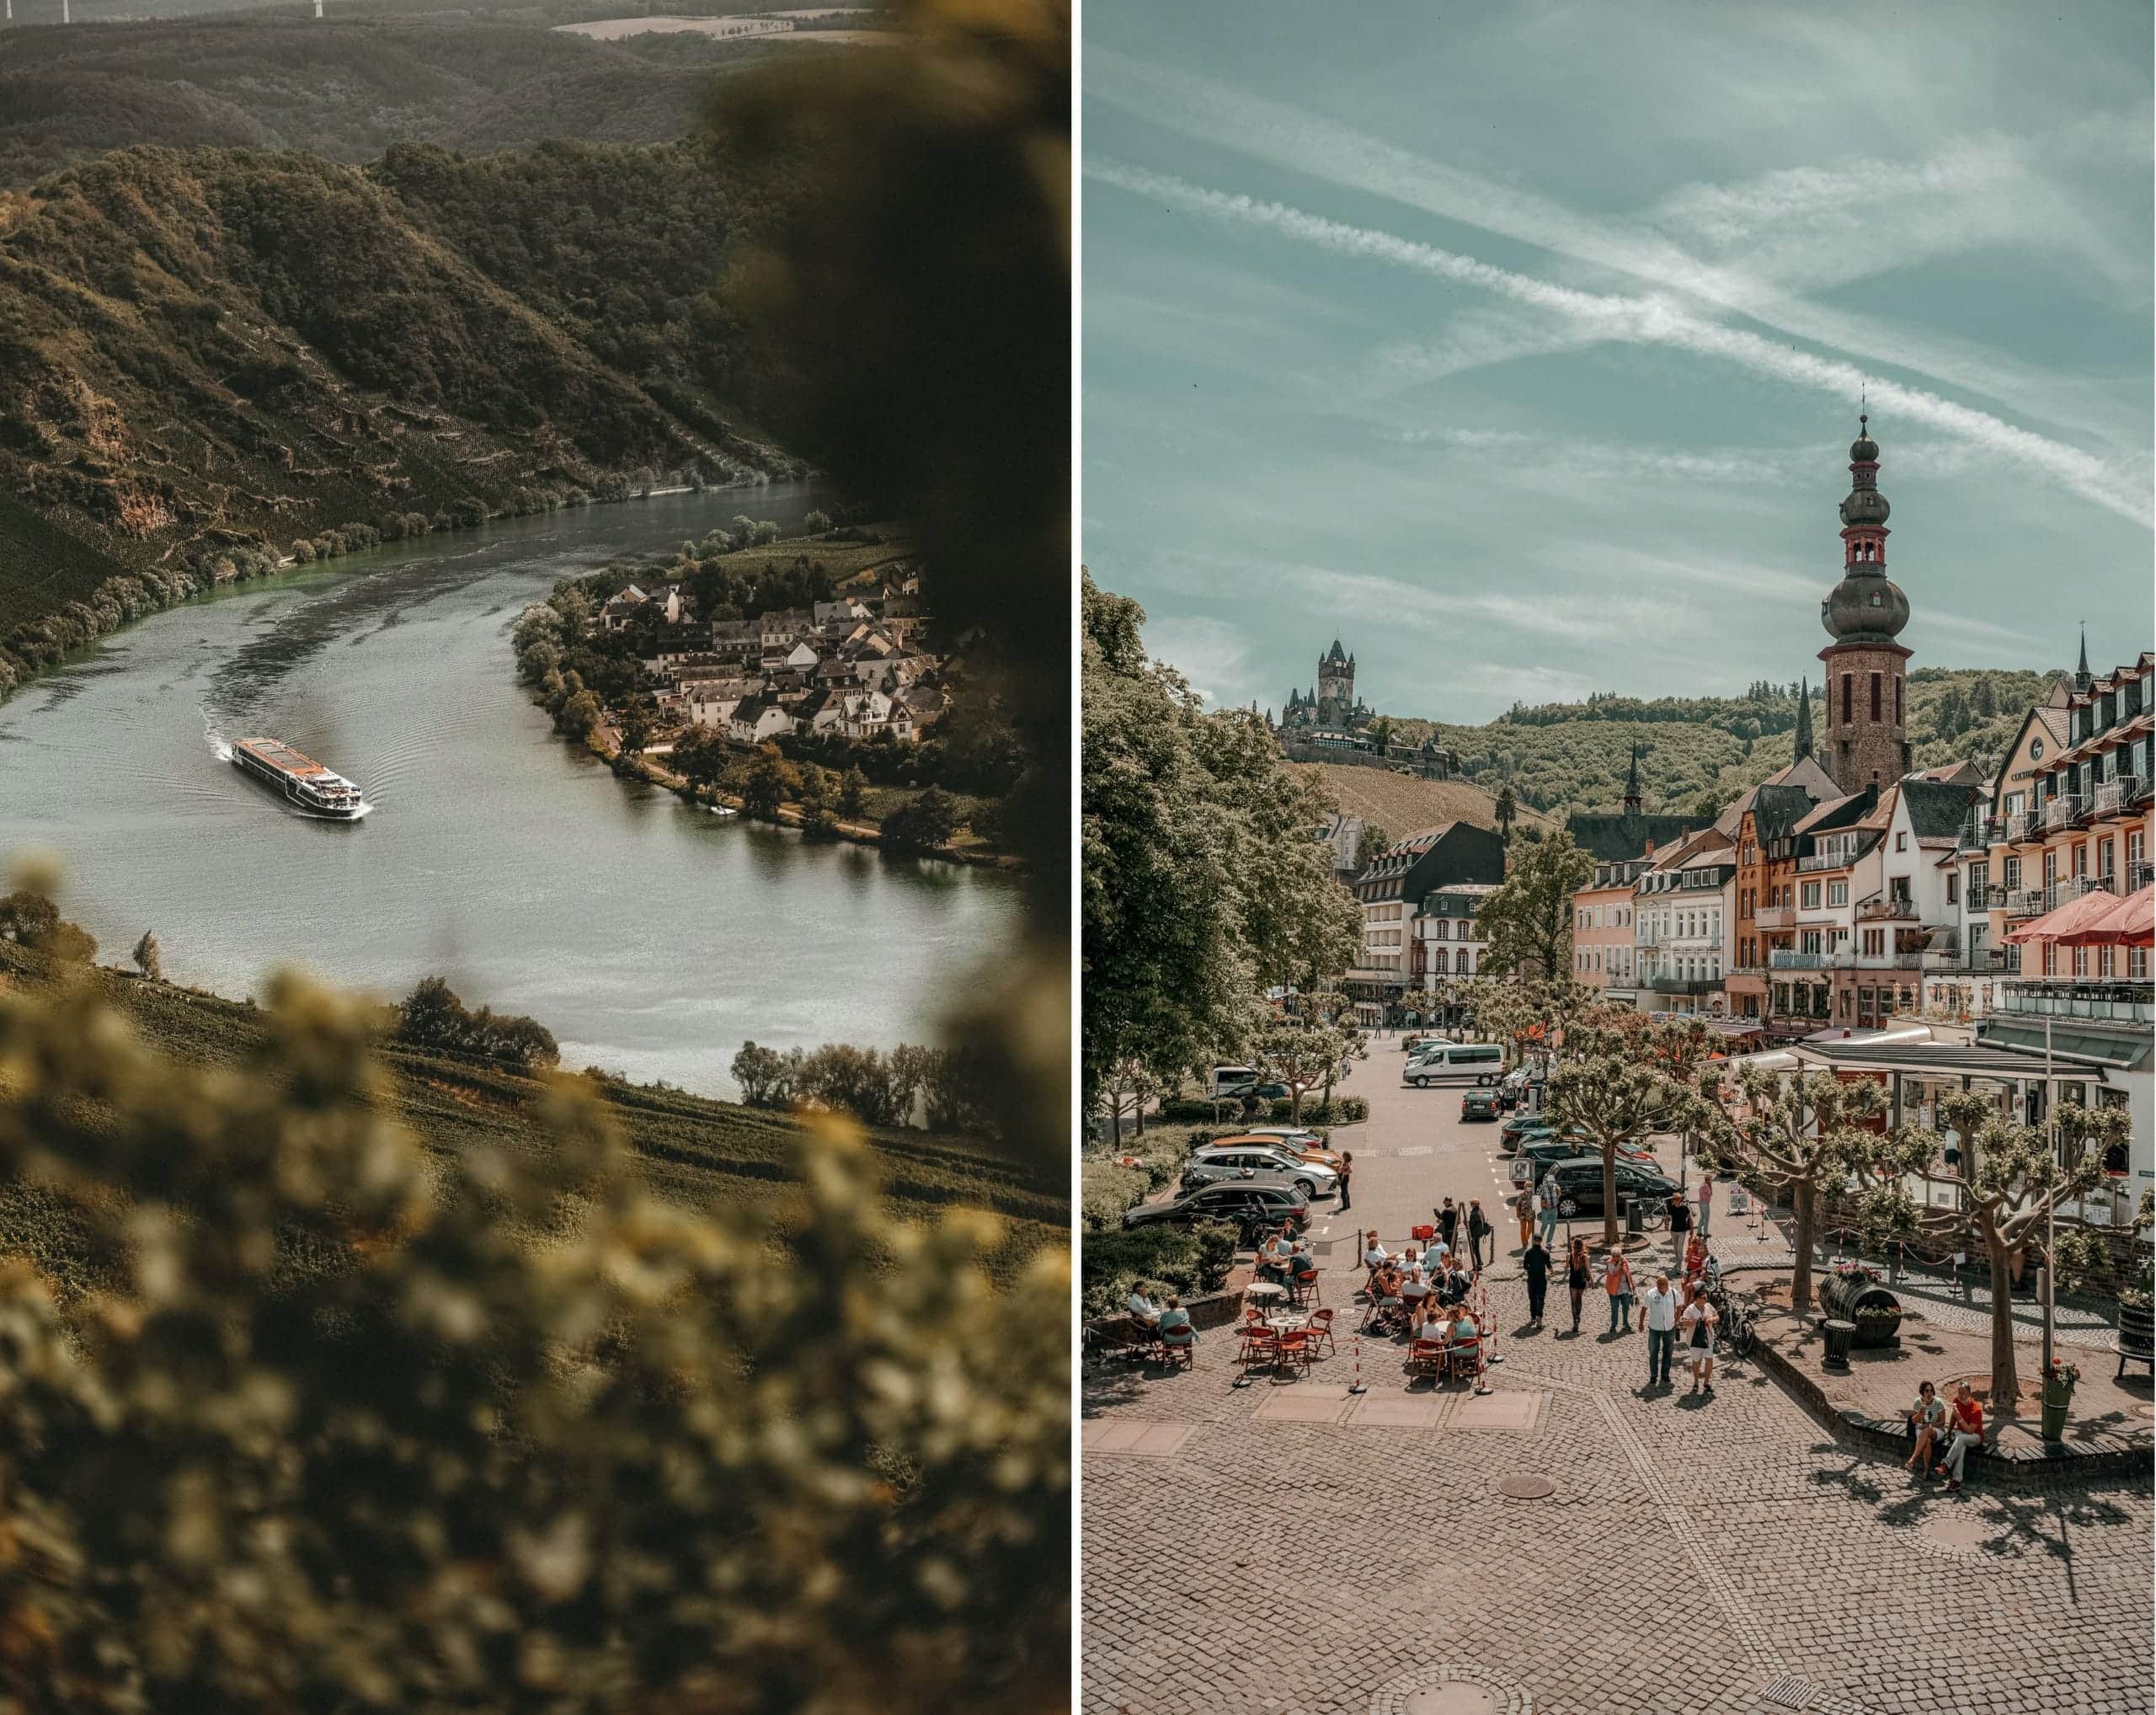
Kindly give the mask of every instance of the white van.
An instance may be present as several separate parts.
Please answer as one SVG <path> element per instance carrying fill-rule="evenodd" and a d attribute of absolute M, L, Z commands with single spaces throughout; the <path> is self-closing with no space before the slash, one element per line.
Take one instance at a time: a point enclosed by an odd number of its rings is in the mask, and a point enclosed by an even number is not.
<path fill-rule="evenodd" d="M 1451 1083 L 1496 1084 L 1503 1077 L 1503 1050 L 1500 1045 L 1480 1044 L 1444 1044 L 1433 1045 L 1427 1053 L 1411 1061 L 1404 1071 L 1404 1082 L 1420 1087 Z"/>
<path fill-rule="evenodd" d="M 1216 1066 L 1211 1069 L 1209 1095 L 1214 1100 L 1242 1097 L 1254 1093 L 1260 1078 L 1256 1069 L 1246 1066 Z"/>

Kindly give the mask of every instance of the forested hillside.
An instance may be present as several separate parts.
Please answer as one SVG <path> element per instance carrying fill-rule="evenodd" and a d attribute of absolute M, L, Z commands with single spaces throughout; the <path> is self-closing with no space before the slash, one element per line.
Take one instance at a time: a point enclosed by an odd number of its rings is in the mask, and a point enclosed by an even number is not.
<path fill-rule="evenodd" d="M 1502 719 L 1478 726 L 1455 726 L 1396 717 L 1396 732 L 1419 741 L 1432 730 L 1460 754 L 1465 776 L 1490 789 L 1508 777 L 1523 802 L 1539 809 L 1620 809 L 1630 750 L 1640 745 L 1643 807 L 1649 811 L 1689 811 L 1706 800 L 1720 803 L 1792 761 L 1798 687 L 1760 683 L 1742 697 L 1638 699 L 1607 693 L 1576 704 L 1516 705 Z M 1967 757 L 1988 771 L 1996 768 L 2030 705 L 2046 697 L 2059 672 L 1927 668 L 1909 674 L 1909 732 L 1918 767 Z M 1816 684 L 1812 692 L 1814 738 L 1823 738 L 1824 718 Z"/>
<path fill-rule="evenodd" d="M 27 184 L 72 161 L 128 147 L 298 148 L 354 164 L 374 160 L 398 142 L 434 142 L 470 152 L 516 147 L 559 137 L 629 143 L 673 142 L 691 132 L 715 78 L 772 52 L 771 39 L 720 40 L 694 35 L 644 35 L 608 43 L 552 29 L 535 8 L 526 16 L 452 12 L 433 17 L 344 11 L 332 3 L 329 17 L 312 20 L 303 4 L 282 7 L 274 14 L 64 29 L 24 27 L 0 33 L 0 184 Z M 606 8 L 563 9 L 563 15 L 611 16 Z M 804 42 L 787 51 L 831 51 Z M 20 0 L 18 18 L 39 0 Z"/>
<path fill-rule="evenodd" d="M 733 244 L 782 217 L 785 183 L 718 173 L 693 144 L 638 148 L 557 142 L 515 158 L 470 160 L 418 145 L 364 170 L 291 152 L 130 150 L 73 166 L 24 192 L 0 192 L 0 684 L 131 614 L 263 565 L 499 516 L 622 495 L 667 477 L 701 482 L 794 468 L 740 414 L 761 385 L 758 365 L 712 293 Z"/>

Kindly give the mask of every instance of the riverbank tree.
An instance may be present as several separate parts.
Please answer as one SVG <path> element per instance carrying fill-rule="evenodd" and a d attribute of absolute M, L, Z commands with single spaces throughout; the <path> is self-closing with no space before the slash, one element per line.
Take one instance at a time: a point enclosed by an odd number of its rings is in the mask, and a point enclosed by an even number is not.
<path fill-rule="evenodd" d="M 523 1071 L 558 1064 L 558 1046 L 550 1030 L 526 1015 L 496 1014 L 489 1006 L 472 1012 L 440 976 L 423 978 L 398 1007 L 394 1039 L 412 1047 L 478 1057 Z"/>

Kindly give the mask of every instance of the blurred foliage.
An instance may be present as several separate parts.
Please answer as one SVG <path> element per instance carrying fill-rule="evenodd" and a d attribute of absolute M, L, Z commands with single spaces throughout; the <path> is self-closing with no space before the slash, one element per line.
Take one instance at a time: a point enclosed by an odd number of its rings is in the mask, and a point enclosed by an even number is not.
<path fill-rule="evenodd" d="M 726 85 L 710 110 L 711 145 L 722 163 L 792 164 L 801 188 L 784 222 L 736 257 L 726 302 L 793 372 L 774 389 L 773 429 L 856 493 L 889 497 L 919 534 L 926 605 L 962 642 L 971 673 L 1006 718 L 1025 763 L 997 819 L 999 842 L 1027 861 L 1029 934 L 969 986 L 950 1028 L 974 1058 L 980 1107 L 1013 1147 L 1060 1156 L 1070 1130 L 1068 900 L 1070 850 L 1070 74 L 1069 12 L 1060 0 L 900 0 L 885 13 L 901 39 L 878 51 L 807 60 L 784 56 Z"/>
<path fill-rule="evenodd" d="M 54 962 L 45 982 L 0 993 L 0 1187 L 35 1192 L 66 1212 L 111 1284 L 68 1300 L 22 1260 L 0 1271 L 0 1689 L 21 1709 L 920 1711 L 1056 1707 L 1066 1682 L 1067 1593 L 1056 1576 L 1068 1553 L 1067 1259 L 1044 1253 L 1001 1296 L 981 1272 L 999 1223 L 969 1211 L 920 1230 L 882 1215 L 869 1154 L 847 1125 L 829 1121 L 804 1142 L 788 1250 L 754 1218 L 716 1219 L 658 1202 L 643 1190 L 589 1085 L 563 1078 L 545 1096 L 542 1149 L 428 1155 L 388 1113 L 366 1009 L 287 978 L 275 984 L 259 1047 L 228 1069 L 174 1065 L 142 1044 L 83 968 Z"/>
<path fill-rule="evenodd" d="M 1232 1265 L 1239 1237 L 1234 1224 L 1203 1221 L 1186 1228 L 1157 1224 L 1127 1231 L 1113 1226 L 1085 1236 L 1080 1313 L 1089 1318 L 1120 1313 L 1133 1285 L 1139 1280 L 1188 1299 L 1220 1290 Z"/>

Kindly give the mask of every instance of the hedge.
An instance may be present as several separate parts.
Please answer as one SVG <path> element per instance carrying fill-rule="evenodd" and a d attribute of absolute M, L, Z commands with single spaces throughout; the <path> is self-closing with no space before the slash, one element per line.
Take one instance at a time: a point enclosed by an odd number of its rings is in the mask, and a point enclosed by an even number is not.
<path fill-rule="evenodd" d="M 1368 1099 L 1359 1097 L 1339 1097 L 1331 1103 L 1305 1101 L 1300 1124 L 1314 1130 L 1327 1125 L 1355 1123 L 1368 1119 Z M 1234 1115 L 1225 1120 L 1216 1119 L 1215 1104 L 1202 1100 L 1180 1098 L 1163 1103 L 1155 1119 L 1170 1124 L 1200 1124 L 1219 1127 L 1236 1124 Z M 1280 1098 L 1271 1102 L 1269 1113 L 1262 1111 L 1251 1124 L 1294 1123 L 1291 1100 Z"/>
<path fill-rule="evenodd" d="M 1081 1208 L 1088 1228 L 1113 1227 L 1118 1224 L 1123 1213 L 1141 1201 L 1149 1186 L 1145 1170 L 1123 1167 L 1112 1159 L 1102 1157 L 1086 1160 L 1081 1166 Z"/>
<path fill-rule="evenodd" d="M 1143 1279 L 1187 1300 L 1220 1290 L 1232 1265 L 1239 1235 L 1232 1224 L 1209 1222 L 1187 1228 L 1161 1225 L 1086 1232 L 1081 1241 L 1082 1313 L 1089 1318 L 1121 1312 L 1134 1281 Z"/>

